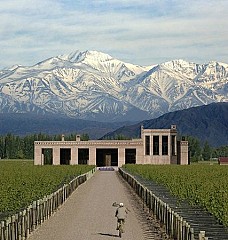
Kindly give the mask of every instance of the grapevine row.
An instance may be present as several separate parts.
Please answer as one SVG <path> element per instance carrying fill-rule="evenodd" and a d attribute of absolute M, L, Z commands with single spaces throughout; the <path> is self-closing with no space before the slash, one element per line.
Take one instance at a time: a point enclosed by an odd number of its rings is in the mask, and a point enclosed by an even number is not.
<path fill-rule="evenodd" d="M 192 205 L 196 205 L 202 207 L 215 216 L 223 225 L 228 226 L 228 166 L 212 165 L 191 165 L 187 166 L 161 165 L 157 166 L 153 165 L 125 165 L 125 168 L 132 173 L 140 175 L 144 178 L 154 181 L 168 188 L 172 195 L 176 196 L 181 200 L 185 199 Z"/>
<path fill-rule="evenodd" d="M 70 180 L 77 176 L 86 172 L 90 171 L 94 166 L 83 165 L 67 166 L 66 165 L 56 166 L 44 165 L 46 166 L 34 166 L 32 161 L 0 161 L 0 219 L 4 219 L 3 218 L 25 208 L 32 203 L 32 202 L 42 198 L 46 195 L 50 194 L 66 183 L 70 182 Z"/>

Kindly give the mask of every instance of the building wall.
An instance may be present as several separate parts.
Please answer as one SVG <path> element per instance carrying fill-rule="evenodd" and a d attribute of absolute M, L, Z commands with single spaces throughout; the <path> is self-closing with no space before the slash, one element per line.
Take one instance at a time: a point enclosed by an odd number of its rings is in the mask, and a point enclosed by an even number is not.
<path fill-rule="evenodd" d="M 218 162 L 220 165 L 228 165 L 228 157 L 219 157 Z"/>
<path fill-rule="evenodd" d="M 89 148 L 89 154 L 88 165 L 96 165 L 96 149 L 118 149 L 118 166 L 122 166 L 125 162 L 125 148 L 132 148 L 136 149 L 136 162 L 140 164 L 142 157 L 142 143 L 141 139 L 136 139 L 134 140 L 101 140 L 79 141 L 63 141 L 65 140 L 59 141 L 35 141 L 34 146 L 34 165 L 43 165 L 42 149 L 53 149 L 53 165 L 60 165 L 60 149 L 65 149 L 63 148 L 71 149 L 71 159 L 70 164 L 73 165 L 78 164 L 78 149 L 83 148 Z"/>
<path fill-rule="evenodd" d="M 143 152 L 144 150 L 143 164 L 169 164 L 173 163 L 173 159 L 177 159 L 175 157 L 177 153 L 176 148 L 176 137 L 177 133 L 176 126 L 172 125 L 170 129 L 147 129 L 141 128 L 141 138 L 143 142 Z M 165 154 L 162 153 L 162 148 L 163 150 L 164 146 L 162 142 L 162 137 L 166 137 L 168 138 L 167 147 L 167 153 Z M 159 138 L 158 145 L 159 150 L 157 154 L 155 154 L 154 150 L 156 142 L 154 142 L 154 137 L 155 137 Z M 149 140 L 150 145 L 149 150 L 149 154 L 146 153 L 146 137 L 149 137 L 150 141 Z M 175 146 L 173 146 L 174 150 L 175 148 L 174 154 L 172 153 L 172 135 L 175 139 Z"/>
<path fill-rule="evenodd" d="M 178 161 L 177 159 L 178 164 L 183 165 L 188 165 L 188 158 L 189 160 L 188 151 L 188 141 L 179 141 L 178 144 Z"/>
<path fill-rule="evenodd" d="M 141 139 L 123 140 L 98 140 L 80 141 L 80 137 L 77 134 L 76 141 L 64 141 L 64 136 L 62 137 L 62 141 L 36 141 L 34 144 L 34 165 L 44 165 L 44 157 L 42 153 L 42 149 L 52 149 L 53 153 L 53 165 L 60 165 L 60 149 L 65 149 L 63 148 L 71 149 L 71 156 L 70 165 L 78 164 L 78 149 L 83 148 L 89 149 L 89 154 L 88 165 L 96 165 L 96 149 L 118 149 L 118 166 L 121 167 L 125 162 L 125 149 L 136 149 L 136 164 L 188 164 L 188 142 L 182 140 L 177 150 L 177 139 L 176 141 L 177 130 L 175 125 L 172 125 L 170 129 L 147 129 L 141 128 Z M 154 141 L 159 138 L 158 142 Z M 159 151 L 153 151 L 158 149 L 159 146 Z M 150 140 L 146 141 L 146 137 Z M 162 139 L 166 141 L 162 142 Z M 146 143 L 148 143 L 146 149 Z"/>

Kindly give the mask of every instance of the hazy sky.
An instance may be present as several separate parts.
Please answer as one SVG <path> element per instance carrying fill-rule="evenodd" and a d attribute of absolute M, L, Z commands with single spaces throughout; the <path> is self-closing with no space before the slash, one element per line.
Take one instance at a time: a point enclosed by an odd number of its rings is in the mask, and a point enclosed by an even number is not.
<path fill-rule="evenodd" d="M 150 65 L 174 59 L 183 59 L 194 62 L 203 63 L 213 60 L 228 63 L 228 0 L 103 0 L 0 0 L 0 69 L 16 64 L 29 66 L 52 56 L 70 53 L 76 51 L 95 50 L 103 52 L 124 61 L 140 65 Z"/>

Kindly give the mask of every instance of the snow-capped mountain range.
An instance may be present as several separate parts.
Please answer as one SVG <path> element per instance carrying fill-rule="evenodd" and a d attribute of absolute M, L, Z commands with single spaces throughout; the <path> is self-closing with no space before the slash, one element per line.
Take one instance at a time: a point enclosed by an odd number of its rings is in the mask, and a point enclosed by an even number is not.
<path fill-rule="evenodd" d="M 217 62 L 210 62 L 206 64 L 199 64 L 187 62 L 183 60 L 175 60 L 156 65 L 146 66 L 140 66 L 123 62 L 103 53 L 95 51 L 77 51 L 68 55 L 62 55 L 45 60 L 29 67 L 21 66 L 14 66 L 9 69 L 4 69 L 0 71 L 0 112 L 11 112 L 23 113 L 34 112 L 42 114 L 49 112 L 82 119 L 104 121 L 122 121 L 126 120 L 135 121 L 154 118 L 169 112 L 184 109 L 195 106 L 205 105 L 215 102 L 228 102 L 228 64 Z"/>

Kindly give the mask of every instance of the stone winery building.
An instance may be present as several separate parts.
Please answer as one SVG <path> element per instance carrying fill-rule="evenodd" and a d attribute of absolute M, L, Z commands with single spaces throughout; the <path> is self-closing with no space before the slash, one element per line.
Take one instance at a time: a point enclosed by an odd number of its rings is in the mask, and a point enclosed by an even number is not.
<path fill-rule="evenodd" d="M 34 165 L 42 165 L 47 164 L 47 158 L 49 158 L 48 163 L 55 165 L 71 165 L 84 164 L 100 166 L 116 166 L 120 167 L 124 164 L 175 164 L 186 165 L 189 163 L 188 156 L 188 141 L 177 141 L 177 132 L 176 125 L 171 125 L 171 129 L 145 129 L 141 126 L 141 138 L 129 140 L 97 140 L 81 141 L 80 135 L 77 135 L 75 141 L 64 141 L 64 134 L 61 141 L 34 141 Z"/>

